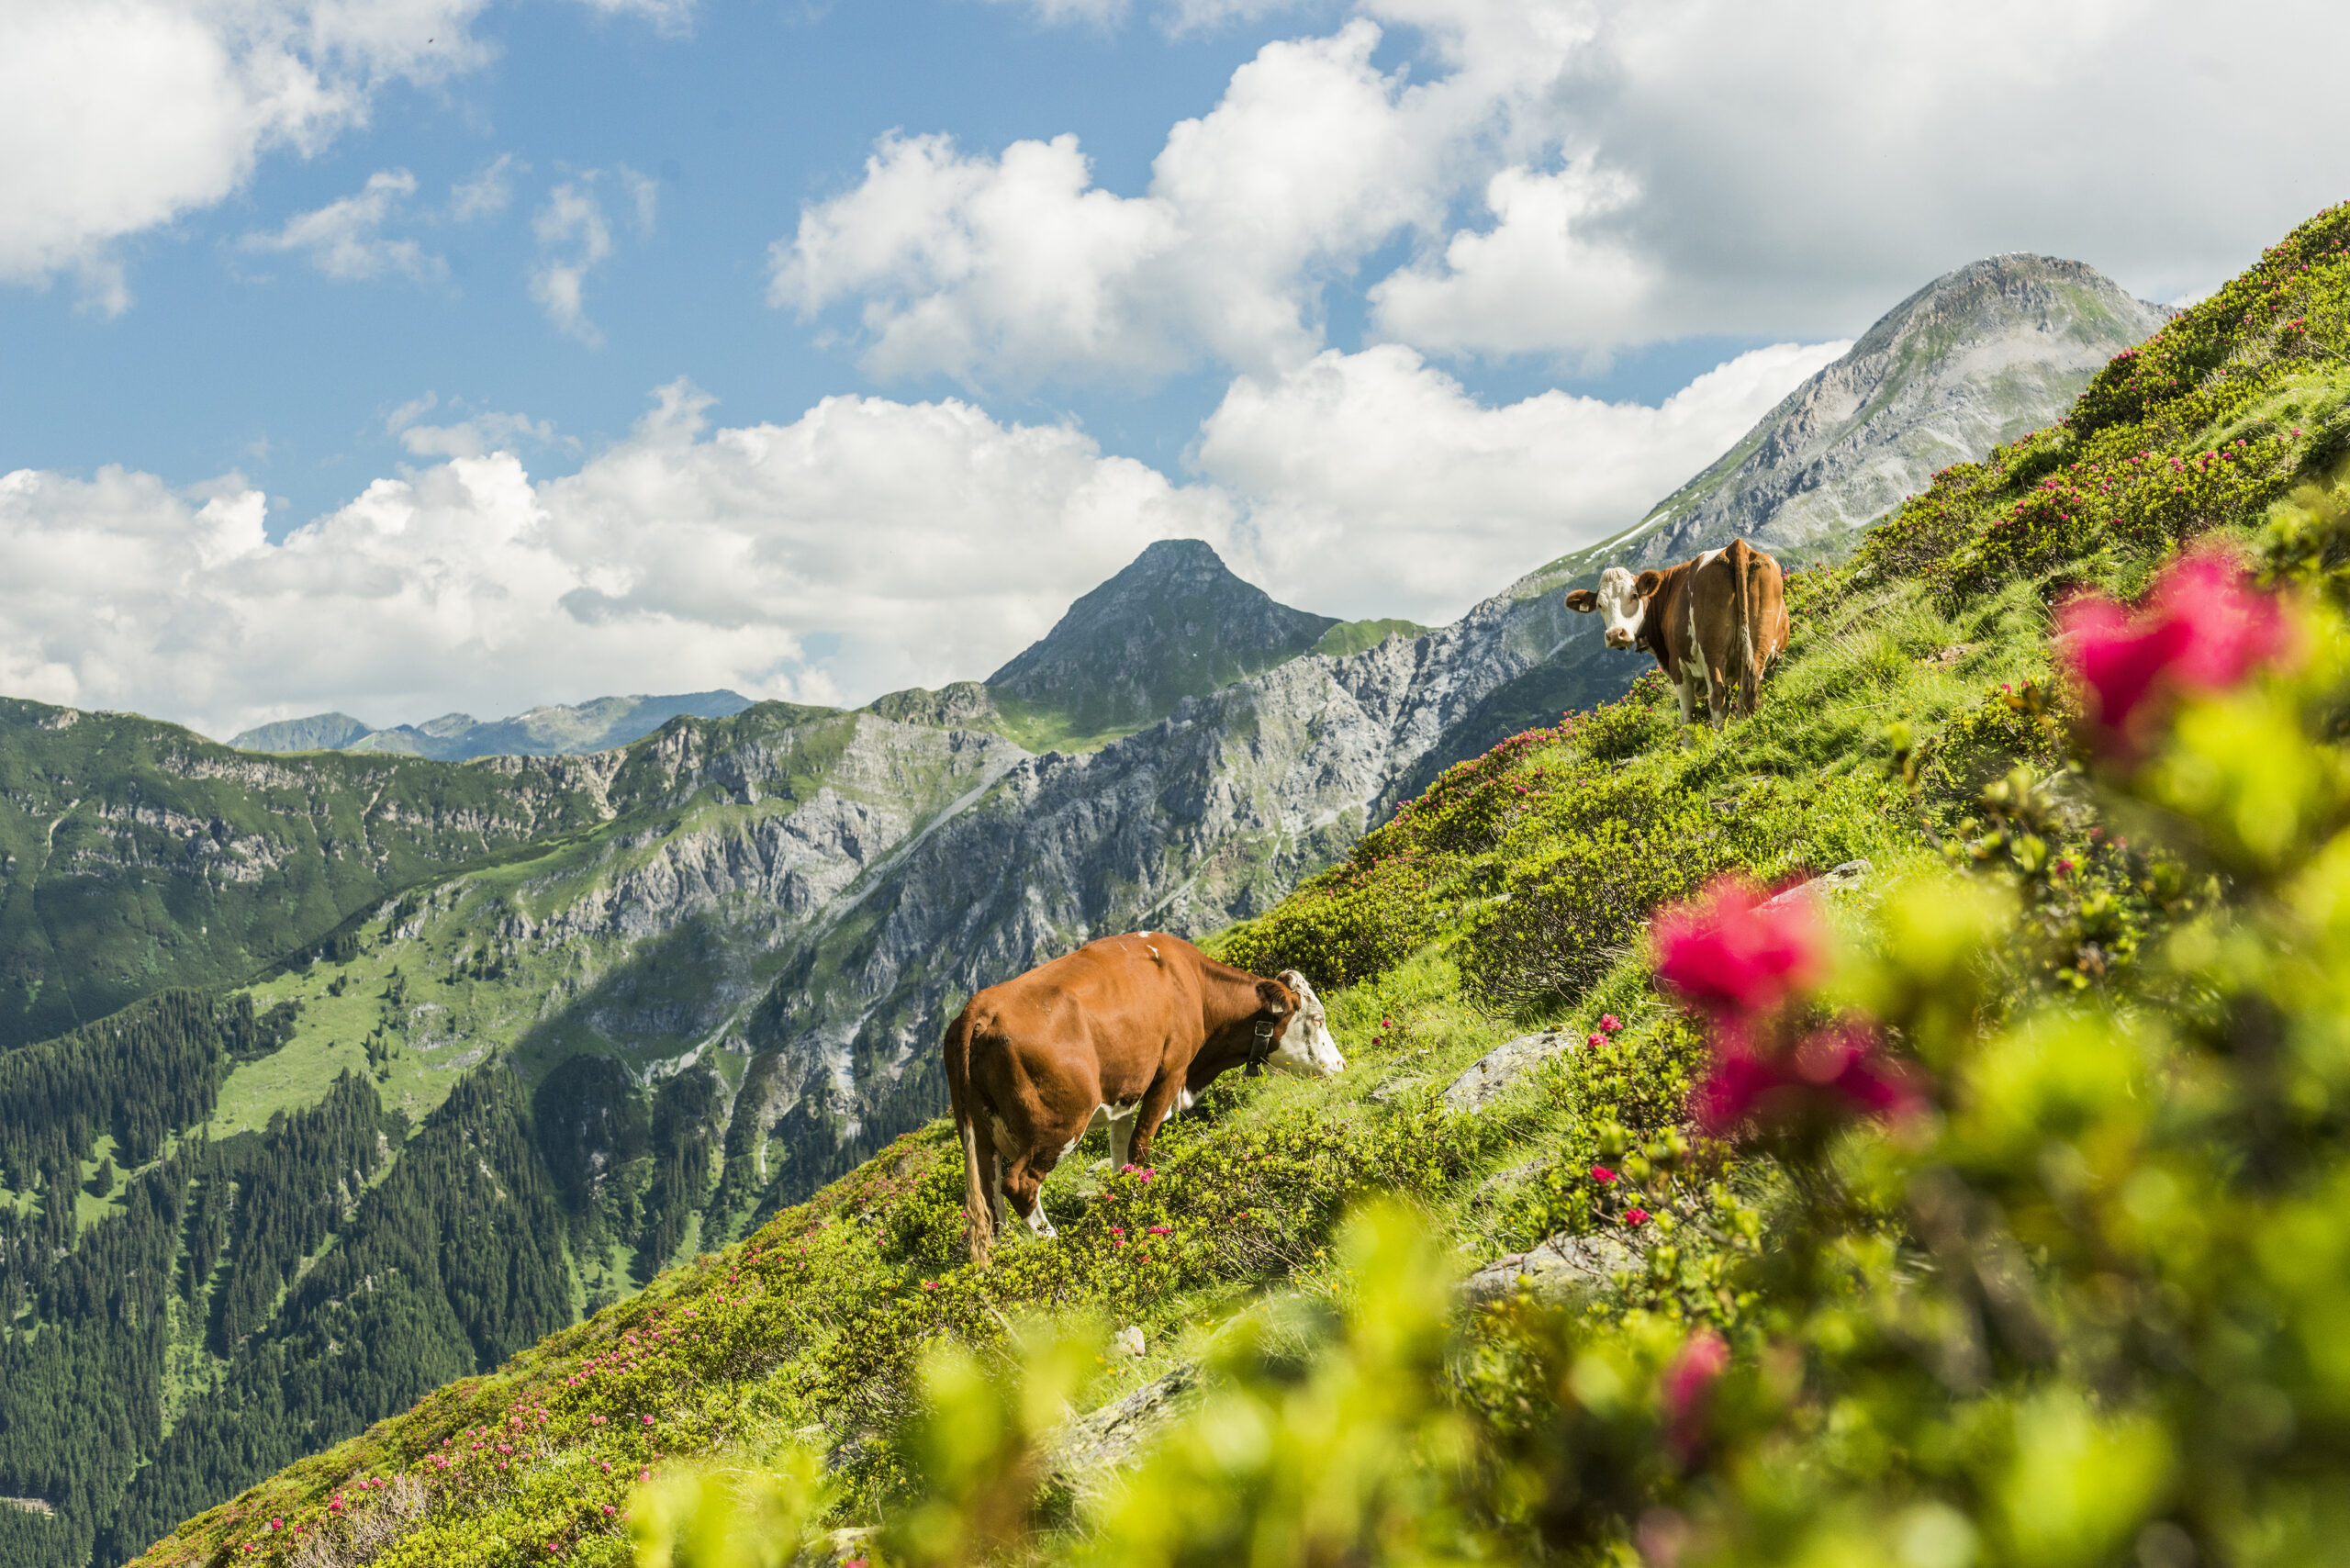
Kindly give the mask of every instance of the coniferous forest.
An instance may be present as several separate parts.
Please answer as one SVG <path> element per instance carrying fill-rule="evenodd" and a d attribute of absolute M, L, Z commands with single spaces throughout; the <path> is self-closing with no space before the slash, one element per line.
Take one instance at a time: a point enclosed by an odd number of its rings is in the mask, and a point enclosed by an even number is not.
<path fill-rule="evenodd" d="M 344 1073 L 319 1104 L 274 1118 L 265 1131 L 212 1142 L 200 1134 L 228 1067 L 269 1047 L 271 1025 L 246 1000 L 178 989 L 59 1039 L 0 1057 L 0 1492 L 49 1503 L 49 1511 L 0 1506 L 0 1561 L 37 1568 L 124 1560 L 184 1517 L 453 1380 L 494 1364 L 571 1320 L 576 1310 L 555 1189 L 537 1155 L 525 1091 L 502 1069 L 474 1074 L 411 1136 L 364 1077 Z M 93 1178 L 83 1151 L 113 1140 Z"/>

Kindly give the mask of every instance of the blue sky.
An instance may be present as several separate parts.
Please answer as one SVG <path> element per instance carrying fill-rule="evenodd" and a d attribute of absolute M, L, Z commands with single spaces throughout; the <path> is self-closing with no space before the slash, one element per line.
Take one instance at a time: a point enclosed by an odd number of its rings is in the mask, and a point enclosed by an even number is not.
<path fill-rule="evenodd" d="M 815 324 L 766 304 L 767 245 L 794 228 L 801 204 L 852 187 L 878 135 L 946 129 L 974 150 L 1076 132 L 1104 188 L 1139 191 L 1170 125 L 1212 107 L 1232 73 L 1270 38 L 1292 36 L 1338 8 L 1301 6 L 1256 23 L 1173 36 L 1152 25 L 1058 25 L 979 0 L 878 0 L 861 5 L 723 4 L 697 8 L 690 30 L 549 0 L 486 13 L 471 30 L 495 53 L 488 64 L 427 86 L 396 82 L 375 98 L 368 127 L 339 137 L 315 158 L 266 157 L 236 196 L 120 245 L 129 305 L 118 314 L 90 308 L 70 283 L 0 290 L 0 340 L 11 344 L 0 391 L 1 465 L 84 469 L 120 463 L 186 482 L 237 469 L 269 491 L 274 535 L 339 505 L 408 456 L 386 422 L 400 409 L 432 394 L 436 424 L 474 410 L 515 411 L 564 437 L 533 451 L 558 459 L 624 436 L 655 386 L 685 375 L 718 399 L 721 419 L 788 419 L 832 391 L 880 389 L 903 397 L 952 396 L 966 389 L 939 375 L 876 382 Z M 1106 448 L 1173 469 L 1227 378 L 1207 367 L 1147 386 L 995 388 L 988 406 L 1007 419 L 1080 419 Z M 358 192 L 386 168 L 414 175 L 386 227 L 445 263 L 445 275 L 338 279 L 295 254 L 254 252 L 241 242 Z M 1654 403 L 1735 353 L 1773 341 L 1767 330 L 1658 345 L 1598 367 L 1470 364 L 1465 379 L 1488 398 L 1512 399 L 1551 386 Z M 615 243 L 585 284 L 591 342 L 555 325 L 530 298 L 533 211 L 590 171 Z M 449 216 L 450 196 L 505 159 L 509 206 L 470 222 Z M 651 232 L 632 227 L 622 170 L 652 181 L 657 194 Z M 1360 297 L 1340 289 L 1328 300 L 1334 338 L 1360 341 Z M 1408 30 L 1382 50 L 1391 67 L 1413 53 Z"/>
<path fill-rule="evenodd" d="M 988 672 L 1152 537 L 1197 533 L 1289 601 L 1336 613 L 1448 618 L 1540 560 L 1629 523 L 1890 305 L 1937 274 L 1997 250 L 2076 255 L 2151 298 L 2199 292 L 2342 191 L 2340 161 L 2299 121 L 2338 20 L 2297 4 L 2252 7 L 2222 36 L 2183 5 L 2098 3 L 2050 6 L 1531 0 L 25 0 L 0 17 L 0 690 L 231 726 L 336 705 L 382 723 L 628 690 L 716 686 L 825 701 Z"/>

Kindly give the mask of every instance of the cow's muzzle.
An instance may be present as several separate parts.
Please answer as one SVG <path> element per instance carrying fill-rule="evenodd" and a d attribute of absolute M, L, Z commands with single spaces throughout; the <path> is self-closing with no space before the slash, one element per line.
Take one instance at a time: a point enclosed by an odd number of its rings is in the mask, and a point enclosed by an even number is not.
<path fill-rule="evenodd" d="M 1610 648 L 1623 650 L 1632 648 L 1635 639 L 1629 632 L 1611 628 L 1605 634 L 1606 644 Z"/>

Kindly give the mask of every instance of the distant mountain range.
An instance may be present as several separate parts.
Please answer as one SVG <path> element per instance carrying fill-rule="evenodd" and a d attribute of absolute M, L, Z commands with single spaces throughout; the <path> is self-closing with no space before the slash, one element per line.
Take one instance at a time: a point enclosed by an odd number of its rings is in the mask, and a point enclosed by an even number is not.
<path fill-rule="evenodd" d="M 1398 619 L 1348 622 L 1292 609 L 1231 574 L 1211 546 L 1193 539 L 1152 543 L 1132 565 L 1074 603 L 1052 631 L 984 681 L 893 692 L 870 704 L 867 711 L 900 721 L 990 731 L 1035 750 L 1090 751 L 1165 717 L 1186 697 L 1201 696 L 1308 652 L 1340 655 L 1359 652 L 1391 635 L 1416 635 L 1427 628 Z M 628 745 L 676 717 L 724 718 L 753 706 L 752 699 L 721 689 L 683 695 L 607 697 L 573 706 L 547 705 L 492 722 L 454 712 L 417 724 L 376 729 L 345 713 L 330 712 L 255 726 L 230 739 L 235 749 L 276 754 L 333 749 L 462 760 L 491 756 L 585 755 Z"/>
<path fill-rule="evenodd" d="M 0 700 L 0 1060 L 56 1061 L 19 1104 L 1 1076 L 0 1494 L 61 1504 L 41 1565 L 118 1560 L 176 1520 L 729 1237 L 938 1112 L 938 1032 L 968 994 L 1103 933 L 1143 926 L 1201 935 L 1268 909 L 1450 762 L 1619 692 L 1643 669 L 1560 601 L 1610 560 L 1662 558 L 1748 534 L 1796 561 L 1841 553 L 1855 529 L 1946 465 L 2062 414 L 2095 366 L 2160 318 L 2077 263 L 2005 256 L 1955 272 L 1908 299 L 1639 525 L 1536 569 L 1445 628 L 1340 622 L 1276 603 L 1195 540 L 1156 543 L 988 679 L 890 695 L 858 711 L 745 701 L 733 692 L 611 699 L 481 724 L 463 715 L 382 731 L 334 713 L 247 732 L 232 748 L 140 718 Z M 199 1212 L 130 1203 L 170 1148 L 222 1151 L 174 1190 Z M 108 1094 L 106 1073 L 137 1077 L 139 1099 L 64 1114 L 43 1084 Z M 211 1064 L 184 1086 L 135 1052 Z M 35 1529 L 0 1509 L 0 1558 Z M 89 1189 L 105 1158 L 120 1184 Z"/>
<path fill-rule="evenodd" d="M 237 734 L 229 744 L 238 750 L 281 754 L 317 750 L 341 750 L 463 760 L 495 755 L 523 756 L 578 755 L 610 749 L 643 737 L 676 716 L 723 718 L 752 706 L 752 700 L 728 689 L 678 695 L 605 697 L 576 705 L 547 705 L 487 723 L 463 713 L 450 713 L 418 724 L 375 729 L 349 715 L 335 711 L 258 726 Z"/>

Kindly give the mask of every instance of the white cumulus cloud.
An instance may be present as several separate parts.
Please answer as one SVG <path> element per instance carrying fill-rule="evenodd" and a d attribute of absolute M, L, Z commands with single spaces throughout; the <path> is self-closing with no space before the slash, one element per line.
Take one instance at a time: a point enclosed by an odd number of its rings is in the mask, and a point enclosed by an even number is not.
<path fill-rule="evenodd" d="M 1330 293 L 1362 288 L 1371 333 L 1433 353 L 1598 362 L 1618 347 L 1703 335 L 1824 337 L 1853 331 L 1930 278 L 1986 255 L 2021 250 L 2083 259 L 2154 299 L 2208 286 L 2299 219 L 2341 197 L 2338 158 L 2308 127 L 2350 37 L 2350 8 L 2247 0 L 2221 27 L 2190 0 L 1927 0 L 1902 7 L 1841 0 L 1358 0 L 1334 28 L 1263 46 L 1203 116 L 1172 126 L 1144 191 L 1102 190 L 1071 137 L 972 149 L 927 126 L 879 140 L 858 185 L 804 207 L 796 233 L 773 247 L 771 297 L 857 343 L 871 375 L 1023 385 L 1051 379 L 1146 380 L 1207 361 L 1261 375 L 1294 369 L 1323 349 Z M 1177 31 L 1269 15 L 1260 0 L 1164 0 L 1149 13 Z M 1040 19 L 1115 21 L 1124 10 L 1107 0 L 1025 0 Z M 1411 251 L 1382 278 L 1357 274 L 1400 243 Z"/>
<path fill-rule="evenodd" d="M 395 273 L 420 280 L 445 275 L 446 264 L 439 256 L 426 252 L 415 239 L 388 237 L 384 231 L 403 202 L 418 189 L 414 175 L 405 169 L 392 169 L 373 174 L 360 192 L 313 211 L 294 216 L 276 232 L 248 234 L 241 243 L 251 252 L 302 253 L 319 271 L 341 280 L 366 280 Z"/>
<path fill-rule="evenodd" d="M 486 53 L 467 29 L 486 0 L 14 0 L 0 8 L 0 281 L 39 282 L 61 273 L 79 273 L 101 307 L 119 310 L 129 299 L 114 242 L 219 201 L 244 184 L 259 156 L 276 148 L 312 153 L 365 114 L 373 94 L 389 80 L 430 81 L 476 63 Z"/>
<path fill-rule="evenodd" d="M 2020 0 L 1929 0 L 1897 7 L 1839 0 L 1601 0 L 1554 93 L 1550 141 L 1498 162 L 1485 183 L 1485 216 L 1374 288 L 1375 326 L 1385 334 L 1439 352 L 1569 353 L 1692 334 L 1850 330 L 1937 274 L 1988 254 L 2022 250 L 2084 259 L 2148 297 L 2167 298 L 2236 271 L 2260 246 L 2342 195 L 2339 158 L 2306 128 L 2350 39 L 2350 11 L 2283 0 L 2246 0 L 2225 17 L 2186 0 L 2089 0 L 2053 7 Z"/>
<path fill-rule="evenodd" d="M 1348 616 L 1401 615 L 1428 622 L 1447 622 L 1543 562 L 1630 525 L 1654 502 L 1721 454 L 1799 383 L 1851 347 L 1842 342 L 1756 349 L 1701 375 L 1659 406 L 1607 402 L 1553 390 L 1500 408 L 1481 405 L 1455 380 L 1404 346 L 1386 343 L 1352 354 L 1327 350 L 1302 368 L 1276 377 L 1240 376 L 1203 426 L 1193 454 L 1197 468 L 1247 507 L 1248 559 L 1263 585 L 1288 602 Z"/>
<path fill-rule="evenodd" d="M 704 399 L 682 382 L 666 388 L 632 435 L 567 476 L 537 480 L 510 450 L 459 456 L 373 484 L 346 506 L 270 542 L 263 494 L 235 476 L 188 489 L 111 467 L 88 479 L 29 469 L 0 476 L 0 689 L 40 700 L 140 711 L 225 735 L 256 722 L 336 707 L 386 723 L 461 709 L 486 716 L 610 692 L 733 688 L 754 695 L 825 701 L 986 674 L 1049 627 L 1069 602 L 1160 537 L 1230 538 L 1231 504 L 1207 487 L 1182 487 L 1063 426 L 1002 426 L 969 405 L 829 398 L 790 424 L 709 429 Z"/>
<path fill-rule="evenodd" d="M 997 155 L 966 152 L 940 135 L 884 137 L 855 188 L 803 209 L 795 235 L 773 246 L 770 300 L 811 317 L 854 301 L 867 369 L 883 377 L 940 374 L 970 382 L 1080 378 L 1147 379 L 1207 357 L 1262 374 L 1301 364 L 1321 347 L 1323 290 L 1400 232 L 1436 232 L 1471 149 L 1521 140 L 1578 34 L 1559 6 L 1496 6 L 1449 16 L 1409 0 L 1385 0 L 1371 9 L 1423 29 L 1446 73 L 1426 83 L 1373 63 L 1382 28 L 1360 17 L 1326 36 L 1269 43 L 1237 71 L 1211 112 L 1171 128 L 1145 195 L 1126 196 L 1098 188 L 1075 137 L 1014 143 Z"/>

